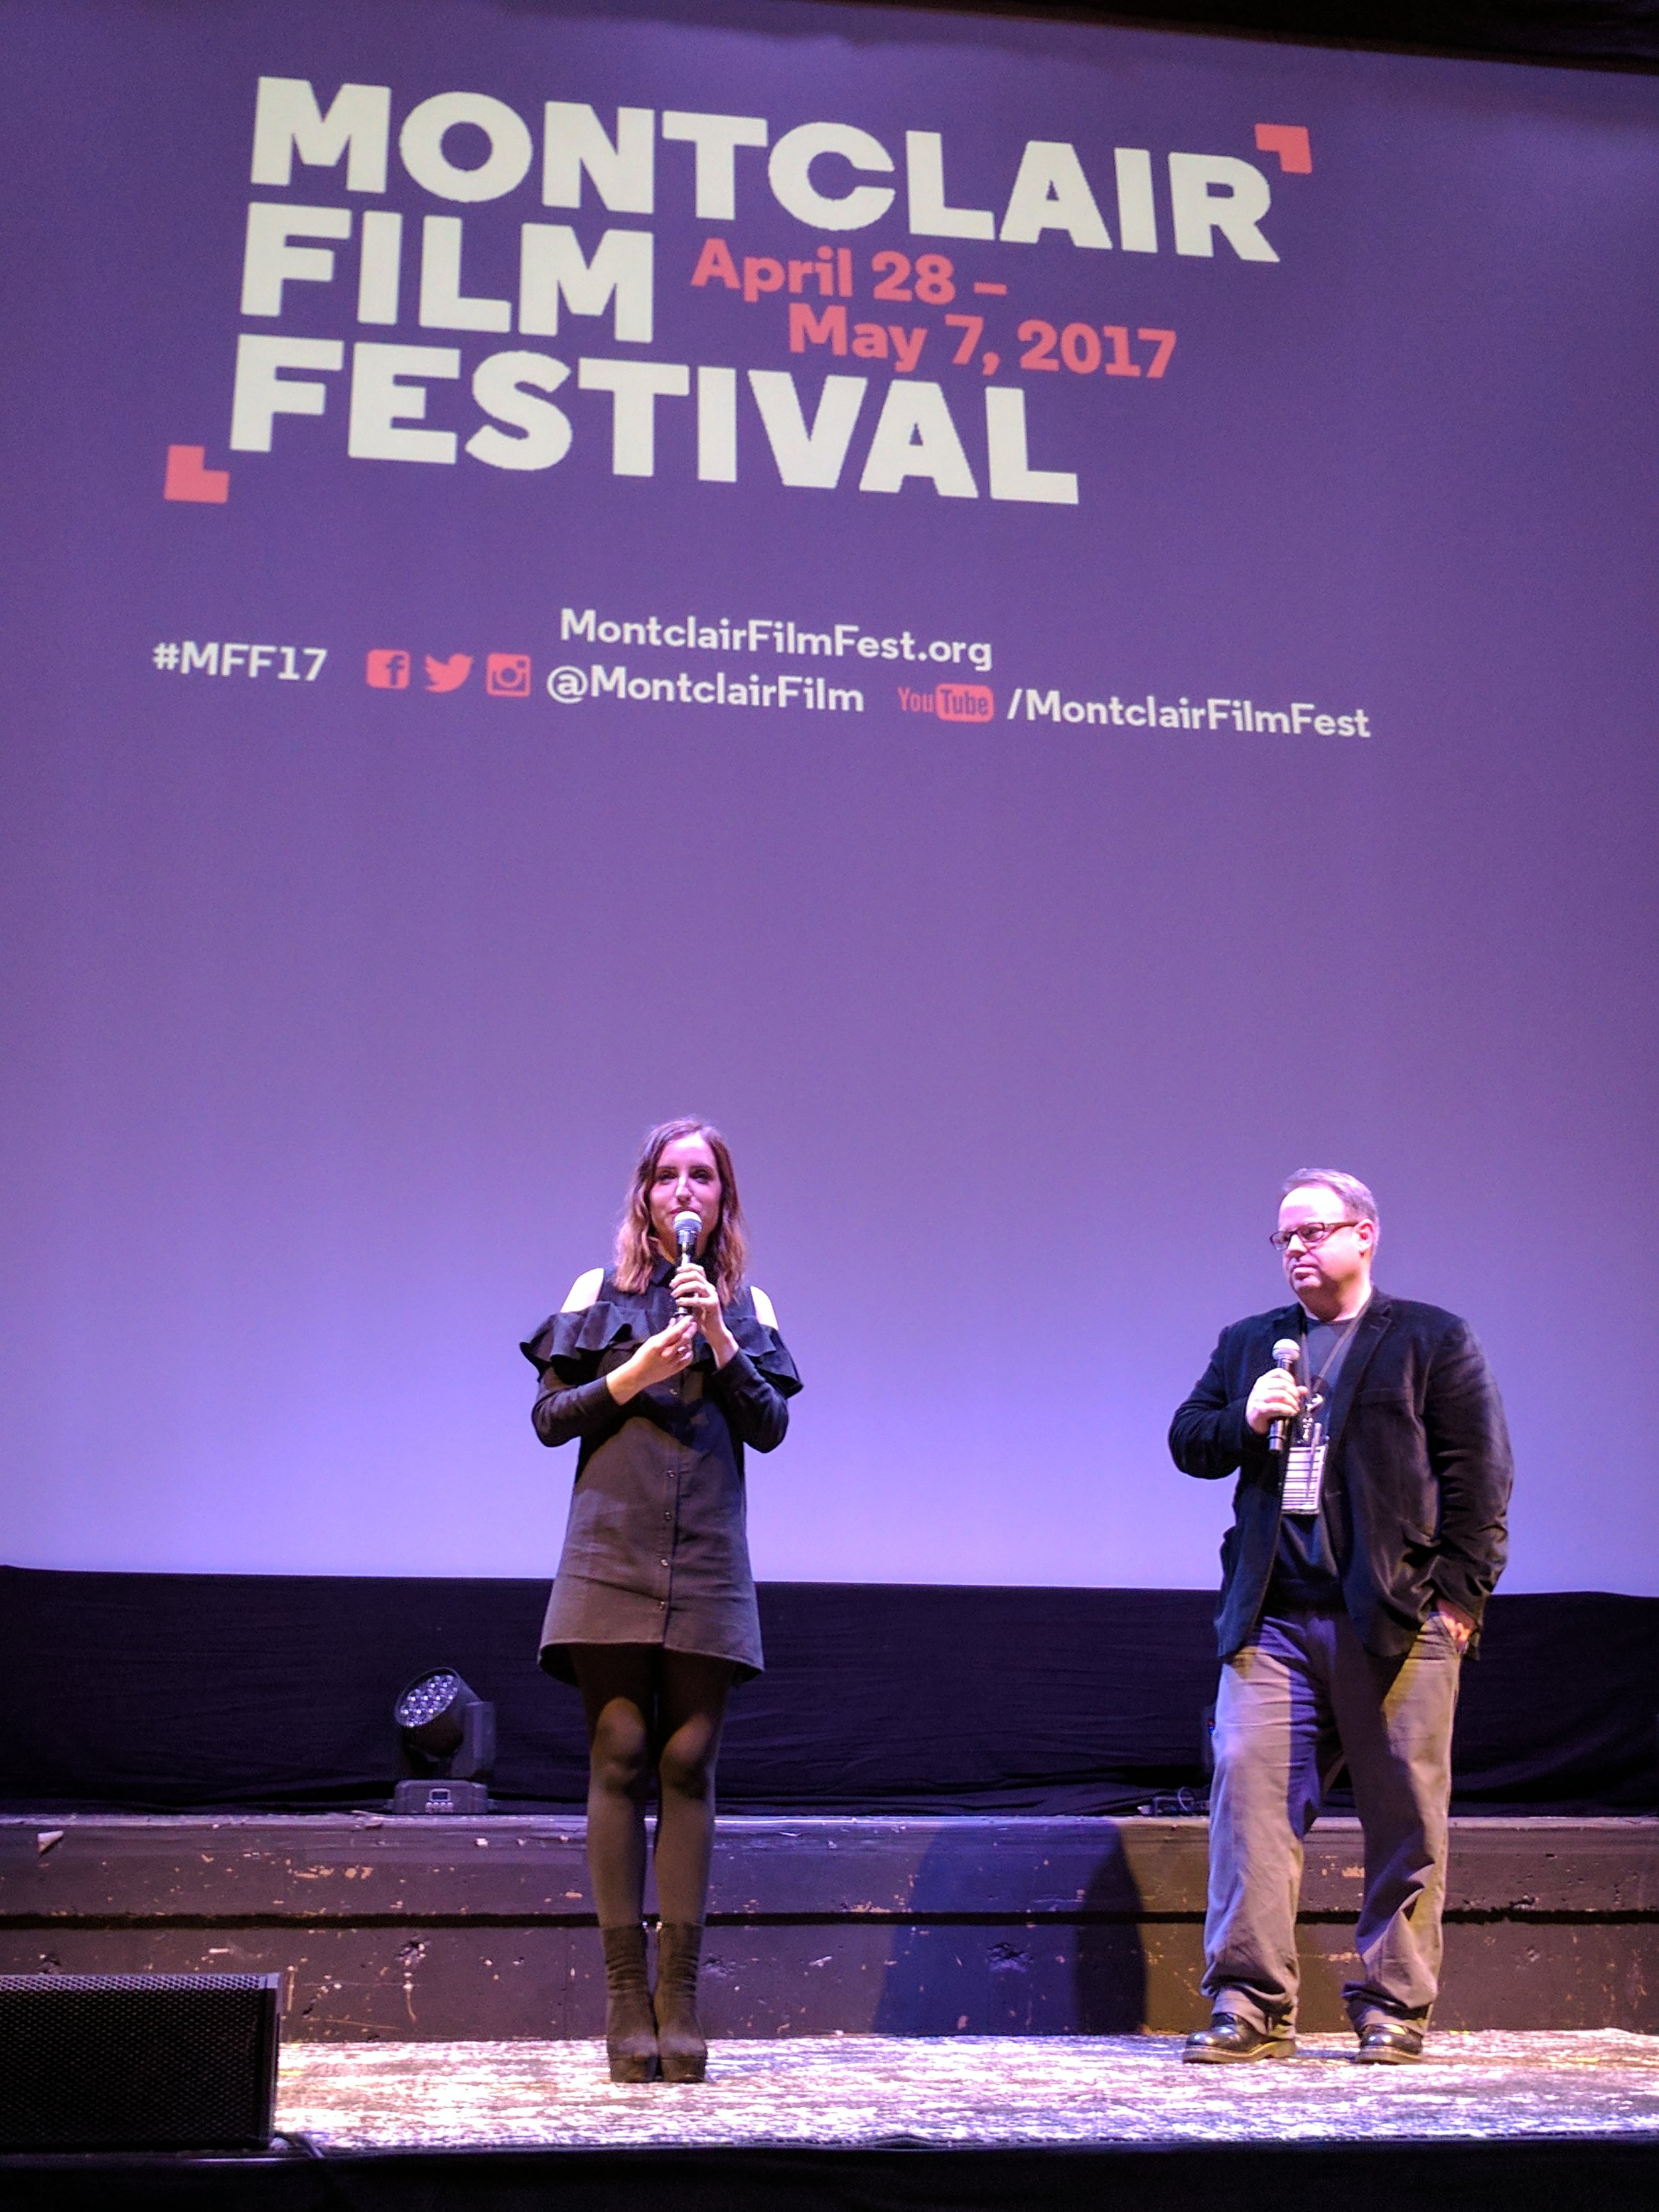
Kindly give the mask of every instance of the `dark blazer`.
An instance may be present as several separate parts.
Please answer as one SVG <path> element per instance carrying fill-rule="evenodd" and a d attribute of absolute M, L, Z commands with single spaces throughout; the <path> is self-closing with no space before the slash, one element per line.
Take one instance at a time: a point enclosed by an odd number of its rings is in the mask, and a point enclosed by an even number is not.
<path fill-rule="evenodd" d="M 1507 1554 L 1505 1515 L 1513 1467 L 1503 1408 L 1481 1350 L 1468 1324 L 1449 1311 L 1374 1291 L 1340 1368 L 1332 1402 L 1324 1497 L 1348 1611 L 1365 1646 L 1383 1656 L 1402 1656 L 1440 1598 L 1479 1623 Z M 1192 1476 L 1216 1480 L 1237 1472 L 1234 1523 L 1222 1543 L 1223 1586 L 1216 1622 L 1224 1659 L 1249 1641 L 1262 1607 L 1278 1547 L 1283 1463 L 1245 1421 L 1245 1401 L 1281 1336 L 1298 1334 L 1300 1310 L 1293 1304 L 1239 1322 L 1223 1332 L 1205 1375 L 1173 1417 L 1169 1443 L 1176 1465 Z"/>

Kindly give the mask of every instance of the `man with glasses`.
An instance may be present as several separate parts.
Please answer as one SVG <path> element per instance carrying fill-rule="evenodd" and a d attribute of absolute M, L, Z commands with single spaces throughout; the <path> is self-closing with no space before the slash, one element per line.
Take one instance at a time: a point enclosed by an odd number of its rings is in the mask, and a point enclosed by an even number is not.
<path fill-rule="evenodd" d="M 1187 2039 L 1187 2060 L 1215 2063 L 1293 2056 L 1297 1982 L 1296 1917 L 1304 1835 L 1336 1771 L 1345 1759 L 1364 1838 L 1364 1883 L 1355 1941 L 1358 1963 L 1342 1993 L 1366 2063 L 1417 2059 L 1437 1987 L 1448 1838 L 1451 1736 L 1460 1668 L 1505 1558 L 1511 1459 L 1503 1410 L 1480 1348 L 1465 1322 L 1438 1308 L 1390 1297 L 1371 1285 L 1378 1209 L 1365 1185 L 1337 1170 L 1304 1170 L 1286 1182 L 1273 1237 L 1296 1303 L 1225 1328 L 1202 1379 L 1173 1418 L 1170 1449 L 1182 1471 L 1206 1480 L 1237 1475 L 1234 1522 L 1224 1541 L 1204 1991 L 1213 2007 L 1210 2027 Z"/>

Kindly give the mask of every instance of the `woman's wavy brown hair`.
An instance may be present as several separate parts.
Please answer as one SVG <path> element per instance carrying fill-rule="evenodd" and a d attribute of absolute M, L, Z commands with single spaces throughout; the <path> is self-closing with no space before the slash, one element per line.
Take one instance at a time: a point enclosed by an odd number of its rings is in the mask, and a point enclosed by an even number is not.
<path fill-rule="evenodd" d="M 742 1285 L 747 1257 L 747 1243 L 739 1196 L 729 1149 L 719 1129 L 700 1118 L 683 1117 L 658 1125 L 647 1133 L 636 1162 L 617 1237 L 614 1273 L 619 1288 L 635 1292 L 647 1288 L 654 1267 L 661 1255 L 653 1237 L 648 1200 L 660 1157 L 667 1146 L 683 1138 L 696 1137 L 707 1143 L 714 1158 L 723 1188 L 720 1211 L 702 1263 L 724 1306 L 731 1302 Z"/>

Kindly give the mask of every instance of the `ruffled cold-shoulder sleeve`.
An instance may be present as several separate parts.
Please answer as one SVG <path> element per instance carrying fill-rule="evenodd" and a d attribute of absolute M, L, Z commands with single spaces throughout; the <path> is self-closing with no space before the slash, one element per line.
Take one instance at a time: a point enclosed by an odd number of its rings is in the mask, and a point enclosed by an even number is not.
<path fill-rule="evenodd" d="M 574 1385 L 593 1378 L 602 1353 L 614 1343 L 641 1334 L 638 1320 L 602 1297 L 584 1307 L 552 1315 L 520 1348 L 546 1381 L 550 1372 L 559 1380 Z"/>
<path fill-rule="evenodd" d="M 753 1312 L 738 1310 L 727 1314 L 727 1325 L 741 1352 L 786 1398 L 798 1394 L 804 1386 L 793 1358 L 776 1328 L 761 1322 Z"/>
<path fill-rule="evenodd" d="M 714 1385 L 733 1431 L 744 1444 L 762 1452 L 772 1450 L 782 1440 L 788 1426 L 788 1400 L 804 1387 L 793 1358 L 776 1328 L 760 1321 L 753 1310 L 752 1295 L 745 1290 L 726 1313 L 726 1327 L 738 1346 L 736 1354 L 714 1376 Z"/>
<path fill-rule="evenodd" d="M 622 1313 L 601 1297 L 586 1307 L 552 1315 L 520 1347 L 541 1376 L 541 1388 L 532 1409 L 532 1423 L 541 1441 L 553 1448 L 577 1437 L 592 1439 L 616 1429 L 628 1418 L 628 1408 L 617 1403 L 600 1370 L 603 1355 L 615 1344 L 633 1340 L 637 1329 L 634 1317 Z"/>

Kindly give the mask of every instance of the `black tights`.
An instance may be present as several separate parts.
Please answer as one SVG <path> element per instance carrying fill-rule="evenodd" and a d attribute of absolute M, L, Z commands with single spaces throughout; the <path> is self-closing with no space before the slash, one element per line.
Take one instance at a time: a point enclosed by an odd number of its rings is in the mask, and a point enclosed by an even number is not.
<path fill-rule="evenodd" d="M 590 1748 L 590 1779 L 587 1802 L 587 1858 L 600 1928 L 636 1924 L 642 1916 L 645 1867 L 645 1809 L 654 1771 L 659 1798 L 654 1857 L 659 1911 L 665 1923 L 701 1923 L 706 1903 L 714 1818 L 714 1770 L 732 1670 L 726 1661 L 647 1645 L 572 1646 L 571 1657 L 583 1699 Z"/>

